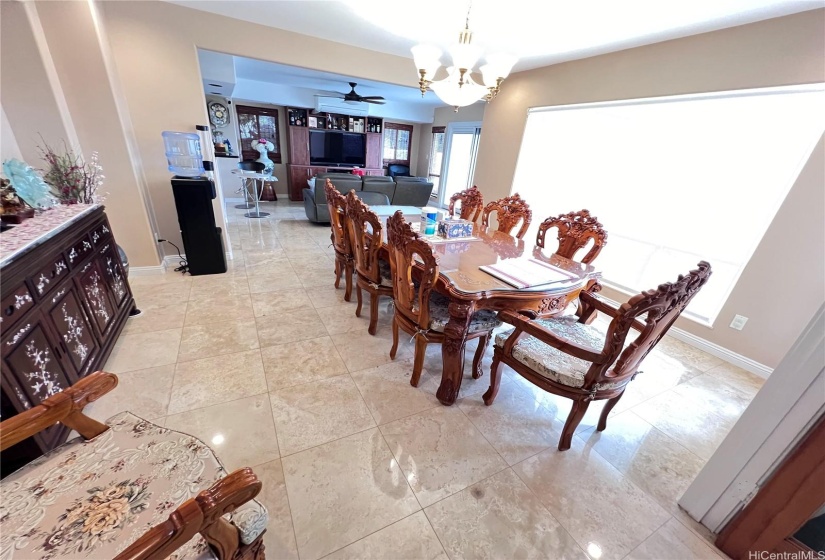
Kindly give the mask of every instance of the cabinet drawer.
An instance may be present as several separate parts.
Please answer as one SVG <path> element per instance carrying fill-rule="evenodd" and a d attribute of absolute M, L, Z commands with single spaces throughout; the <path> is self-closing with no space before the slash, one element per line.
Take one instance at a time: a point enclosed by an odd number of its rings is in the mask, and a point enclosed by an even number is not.
<path fill-rule="evenodd" d="M 87 234 L 72 246 L 72 248 L 67 251 L 66 256 L 69 263 L 69 266 L 73 268 L 81 263 L 93 250 L 93 246 Z"/>
<path fill-rule="evenodd" d="M 42 297 L 57 285 L 63 278 L 67 276 L 68 269 L 67 260 L 61 253 L 48 265 L 43 268 L 29 279 L 36 295 Z"/>
<path fill-rule="evenodd" d="M 93 243 L 95 247 L 97 247 L 111 238 L 111 233 L 107 223 L 103 223 L 93 229 L 91 233 L 91 238 Z"/>
<path fill-rule="evenodd" d="M 0 306 L 0 331 L 5 332 L 5 330 L 14 324 L 18 319 L 26 314 L 35 304 L 28 287 L 25 285 L 21 285 L 8 296 L 1 301 Z"/>

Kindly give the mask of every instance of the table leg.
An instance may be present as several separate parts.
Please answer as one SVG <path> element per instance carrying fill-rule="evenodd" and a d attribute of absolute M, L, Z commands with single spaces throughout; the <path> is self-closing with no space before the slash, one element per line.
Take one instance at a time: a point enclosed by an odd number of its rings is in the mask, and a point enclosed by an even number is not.
<path fill-rule="evenodd" d="M 243 187 L 242 188 L 244 196 L 244 204 L 235 205 L 235 208 L 242 209 L 250 209 L 254 207 L 248 200 L 248 179 L 241 177 Z"/>
<path fill-rule="evenodd" d="M 473 302 L 452 301 L 449 306 L 450 319 L 444 330 L 445 338 L 442 349 L 442 359 L 443 363 L 442 380 L 436 395 L 439 401 L 445 405 L 451 405 L 457 400 L 463 376 L 464 350 L 469 325 L 474 309 Z"/>
<path fill-rule="evenodd" d="M 257 190 L 257 179 L 253 179 L 253 195 L 255 202 L 255 211 L 244 214 L 245 217 L 252 218 L 262 218 L 270 215 L 268 212 L 259 212 L 259 198 Z M 263 181 L 262 183 L 261 183 L 263 188 Z"/>

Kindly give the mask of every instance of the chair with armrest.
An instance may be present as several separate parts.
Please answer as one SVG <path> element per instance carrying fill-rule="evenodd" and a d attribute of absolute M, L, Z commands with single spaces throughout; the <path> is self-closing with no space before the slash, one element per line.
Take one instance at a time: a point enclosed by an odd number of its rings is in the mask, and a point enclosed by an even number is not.
<path fill-rule="evenodd" d="M 303 189 L 305 210 L 308 219 L 313 222 L 320 223 L 330 223 L 330 218 L 326 202 L 325 185 L 328 177 L 339 193 L 346 193 L 354 189 L 361 197 L 362 185 L 362 177 L 344 173 L 325 173 L 317 175 L 313 189 Z M 380 193 L 364 193 L 367 197 L 368 203 L 373 205 L 382 204 L 389 204 L 389 199 Z"/>
<path fill-rule="evenodd" d="M 489 217 L 493 212 L 497 212 L 498 230 L 510 234 L 521 221 L 521 226 L 516 235 L 519 239 L 522 239 L 530 225 L 532 217 L 532 213 L 527 202 L 522 199 L 518 193 L 512 195 L 496 201 L 490 202 L 484 209 L 482 215 L 482 227 L 486 228 L 489 227 Z"/>
<path fill-rule="evenodd" d="M 410 384 L 417 388 L 421 375 L 427 344 L 442 344 L 445 339 L 444 331 L 449 319 L 448 309 L 450 298 L 433 291 L 439 275 L 438 262 L 431 245 L 418 234 L 404 218 L 401 211 L 397 211 L 387 222 L 387 237 L 389 246 L 393 296 L 395 304 L 395 312 L 393 320 L 393 343 L 390 353 L 392 360 L 396 356 L 400 329 L 415 339 L 414 364 Z M 467 340 L 475 338 L 479 340 L 473 362 L 473 378 L 478 376 L 483 355 L 493 329 L 501 324 L 493 310 L 481 310 L 474 313 L 470 320 Z M 421 273 L 417 287 L 413 281 L 413 267 L 420 268 Z"/>
<path fill-rule="evenodd" d="M 392 200 L 393 205 L 421 207 L 427 206 L 430 202 L 430 196 L 433 190 L 434 184 L 422 177 L 407 177 L 397 176 L 396 183 L 395 195 Z"/>
<path fill-rule="evenodd" d="M 387 167 L 387 175 L 391 177 L 410 176 L 410 166 L 403 164 L 389 164 Z"/>
<path fill-rule="evenodd" d="M 370 295 L 370 321 L 368 332 L 373 336 L 376 332 L 378 317 L 378 307 L 379 297 L 383 296 L 392 298 L 393 294 L 392 290 L 389 263 L 378 256 L 383 242 L 383 222 L 353 190 L 346 195 L 347 222 L 356 271 L 356 291 L 357 299 L 356 316 L 360 317 L 362 305 L 362 289 Z"/>
<path fill-rule="evenodd" d="M 456 202 L 460 202 L 460 211 L 459 215 L 460 219 L 476 222 L 484 207 L 483 196 L 476 186 L 472 187 L 454 194 L 450 198 L 448 210 L 450 216 L 454 216 L 455 206 Z"/>
<path fill-rule="evenodd" d="M 558 447 L 562 451 L 570 448 L 572 436 L 593 400 L 607 400 L 596 429 L 603 432 L 609 414 L 623 394 L 628 384 L 639 372 L 642 361 L 668 330 L 710 276 L 712 267 L 702 260 L 696 269 L 684 276 L 680 275 L 676 282 L 661 284 L 657 289 L 642 292 L 616 308 L 609 305 L 593 293 L 582 292 L 580 296 L 584 309 L 582 317 L 564 316 L 559 318 L 539 319 L 528 313 L 500 312 L 499 317 L 516 328 L 496 335 L 489 390 L 483 396 L 485 404 L 492 406 L 501 382 L 500 366 L 502 361 L 533 384 L 551 393 L 572 399 L 574 403 L 564 426 Z M 608 314 L 612 319 L 605 335 L 585 322 L 596 310 Z M 633 339 L 628 339 L 631 329 L 638 332 Z"/>
<path fill-rule="evenodd" d="M 346 198 L 335 188 L 330 180 L 326 179 L 325 191 L 331 227 L 331 239 L 335 255 L 335 289 L 339 288 L 341 276 L 345 276 L 345 301 L 349 302 L 351 298 L 352 286 L 352 277 L 354 268 L 353 255 L 351 247 L 346 215 L 347 205 Z"/>
<path fill-rule="evenodd" d="M 78 432 L 81 436 L 56 448 L 0 481 L 0 503 L 5 510 L 0 518 L 0 549 L 4 557 L 59 557 L 112 558 L 123 560 L 173 558 L 264 559 L 263 537 L 267 521 L 267 510 L 255 500 L 262 486 L 250 468 L 239 469 L 228 475 L 209 447 L 196 438 L 158 426 L 124 411 L 103 424 L 84 415 L 83 408 L 114 388 L 119 381 L 114 374 L 98 371 L 83 378 L 70 388 L 49 397 L 36 406 L 0 423 L 0 448 L 4 450 L 59 422 Z"/>

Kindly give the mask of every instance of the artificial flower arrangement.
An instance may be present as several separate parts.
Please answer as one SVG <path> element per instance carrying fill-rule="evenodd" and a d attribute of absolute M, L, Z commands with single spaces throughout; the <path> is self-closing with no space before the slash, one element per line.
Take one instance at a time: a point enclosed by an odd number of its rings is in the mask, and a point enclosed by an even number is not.
<path fill-rule="evenodd" d="M 256 143 L 254 147 L 261 155 L 262 158 L 267 158 L 267 152 L 274 150 L 274 144 L 266 138 L 260 138 Z"/>
<path fill-rule="evenodd" d="M 59 153 L 47 145 L 40 147 L 43 159 L 48 165 L 43 177 L 50 186 L 53 194 L 61 204 L 89 204 L 102 202 L 99 191 L 105 177 L 98 159 L 98 152 L 93 152 L 88 162 L 64 145 L 64 153 Z"/>

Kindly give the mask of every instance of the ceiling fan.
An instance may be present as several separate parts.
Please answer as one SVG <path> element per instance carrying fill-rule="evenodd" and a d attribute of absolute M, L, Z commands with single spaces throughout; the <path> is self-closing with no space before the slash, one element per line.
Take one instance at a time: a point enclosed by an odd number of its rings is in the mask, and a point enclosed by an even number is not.
<path fill-rule="evenodd" d="M 385 104 L 385 98 L 381 96 L 360 96 L 355 90 L 357 83 L 353 82 L 349 82 L 351 89 L 351 91 L 345 94 L 339 93 L 336 95 L 348 102 L 363 102 L 377 104 Z"/>

